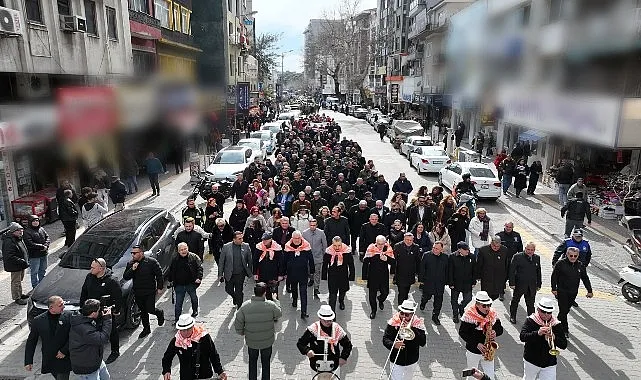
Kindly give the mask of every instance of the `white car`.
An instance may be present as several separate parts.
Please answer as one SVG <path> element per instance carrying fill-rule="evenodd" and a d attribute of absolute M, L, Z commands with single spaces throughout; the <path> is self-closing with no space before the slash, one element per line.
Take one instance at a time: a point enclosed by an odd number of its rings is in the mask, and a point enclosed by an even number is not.
<path fill-rule="evenodd" d="M 356 109 L 355 110 L 353 116 L 360 119 L 365 119 L 366 116 L 368 112 L 369 111 L 365 108 L 358 108 Z"/>
<path fill-rule="evenodd" d="M 496 175 L 487 164 L 471 162 L 455 162 L 446 166 L 439 171 L 438 180 L 439 185 L 449 188 L 452 192 L 456 188 L 457 184 L 461 182 L 463 174 L 469 173 L 477 191 L 478 198 L 498 199 L 501 195 L 501 183 Z"/>
<path fill-rule="evenodd" d="M 380 110 L 376 109 L 371 109 L 366 116 L 366 120 L 369 124 L 373 126 L 374 125 L 375 117 L 376 116 L 378 115 L 379 119 L 382 115 L 382 113 Z"/>
<path fill-rule="evenodd" d="M 250 138 L 254 139 L 257 138 L 261 140 L 263 144 L 263 147 L 268 155 L 272 154 L 276 147 L 276 142 L 275 135 L 269 130 L 261 130 L 259 131 L 255 131 L 250 133 Z"/>
<path fill-rule="evenodd" d="M 282 131 L 282 121 L 280 122 L 270 122 L 265 124 L 260 127 L 260 130 L 266 130 L 271 131 L 275 137 L 277 133 Z"/>
<path fill-rule="evenodd" d="M 232 182 L 236 180 L 236 175 L 243 172 L 254 159 L 258 155 L 252 149 L 246 146 L 229 146 L 219 151 L 214 159 L 213 163 L 206 168 L 206 175 L 210 180 L 219 181 L 227 180 Z"/>
<path fill-rule="evenodd" d="M 400 152 L 402 155 L 406 155 L 409 160 L 409 155 L 418 147 L 432 146 L 434 145 L 432 141 L 431 137 L 425 136 L 409 136 L 400 146 Z"/>
<path fill-rule="evenodd" d="M 246 138 L 239 140 L 240 141 L 236 144 L 239 146 L 246 146 L 252 149 L 261 159 L 262 161 L 266 156 L 266 154 L 263 142 L 260 138 Z"/>
<path fill-rule="evenodd" d="M 439 146 L 420 146 L 415 148 L 413 152 L 410 155 L 410 166 L 417 169 L 418 174 L 425 173 L 437 173 L 447 165 L 451 163 L 451 161 L 443 147 Z"/>

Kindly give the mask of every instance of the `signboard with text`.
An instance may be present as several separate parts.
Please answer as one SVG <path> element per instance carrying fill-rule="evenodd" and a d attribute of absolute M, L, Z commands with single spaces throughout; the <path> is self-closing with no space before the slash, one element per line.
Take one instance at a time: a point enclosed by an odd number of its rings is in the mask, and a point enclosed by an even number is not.
<path fill-rule="evenodd" d="M 393 103 L 399 103 L 399 84 L 391 84 L 390 91 L 390 102 Z"/>
<path fill-rule="evenodd" d="M 237 95 L 236 110 L 238 114 L 247 115 L 249 111 L 250 103 L 250 87 L 249 82 L 237 82 Z"/>

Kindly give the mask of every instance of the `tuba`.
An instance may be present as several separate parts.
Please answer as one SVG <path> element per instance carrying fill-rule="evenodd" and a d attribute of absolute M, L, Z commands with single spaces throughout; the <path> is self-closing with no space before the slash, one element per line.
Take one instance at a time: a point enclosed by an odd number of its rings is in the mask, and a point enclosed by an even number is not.
<path fill-rule="evenodd" d="M 548 352 L 552 356 L 556 356 L 560 354 L 560 350 L 556 348 L 555 341 L 554 343 L 555 338 L 555 334 L 553 332 L 551 324 L 550 325 L 549 321 L 545 323 L 545 327 L 549 327 L 549 334 L 547 334 L 545 338 L 550 348 Z"/>
<path fill-rule="evenodd" d="M 498 343 L 493 339 L 491 338 L 491 334 L 493 330 L 491 323 L 486 323 L 484 330 L 485 330 L 485 339 L 484 346 L 486 347 L 486 351 L 483 355 L 483 360 L 488 361 L 493 361 L 495 357 L 496 352 L 499 347 Z"/>

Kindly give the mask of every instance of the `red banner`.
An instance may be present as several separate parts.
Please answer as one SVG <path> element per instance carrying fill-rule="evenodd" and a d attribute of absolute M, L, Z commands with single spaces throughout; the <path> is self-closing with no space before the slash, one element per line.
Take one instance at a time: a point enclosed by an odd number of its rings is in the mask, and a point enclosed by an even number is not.
<path fill-rule="evenodd" d="M 71 87 L 69 88 L 60 88 L 57 93 L 58 108 L 60 125 L 60 135 L 63 140 L 74 140 L 104 135 L 114 130 L 117 124 L 117 111 L 115 95 L 113 89 L 109 87 Z"/>

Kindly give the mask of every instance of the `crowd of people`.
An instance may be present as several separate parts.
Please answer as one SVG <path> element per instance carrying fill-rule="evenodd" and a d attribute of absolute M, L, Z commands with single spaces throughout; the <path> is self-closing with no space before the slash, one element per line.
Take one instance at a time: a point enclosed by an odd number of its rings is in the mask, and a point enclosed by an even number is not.
<path fill-rule="evenodd" d="M 341 138 L 340 125 L 322 113 L 283 122 L 273 159 L 255 160 L 236 179 L 231 188 L 235 206 L 227 217 L 223 210 L 225 198 L 215 184 L 203 210 L 191 197 L 182 211 L 182 225 L 174 236 L 177 251 L 167 275 L 175 295 L 174 320 L 177 331 L 162 359 L 162 373 L 165 380 L 171 379 L 172 358 L 179 355 L 181 379 L 227 378 L 213 340 L 204 326 L 195 323 L 200 310 L 196 290 L 202 281 L 204 255 L 212 255 L 218 267 L 217 280 L 224 285 L 236 309 L 234 329 L 244 336 L 249 355 L 249 379 L 258 379 L 257 360 L 262 359 L 262 380 L 269 379 L 276 320 L 282 317 L 280 284 L 290 296 L 292 308 L 300 308 L 300 319 L 308 319 L 308 288 L 312 290 L 312 298 L 319 301 L 322 281 L 327 281 L 328 303 L 321 305 L 317 315 L 320 320 L 310 324 L 296 345 L 302 355 L 308 356 L 312 370 L 329 374 L 337 370 L 349 360 L 352 347 L 348 332 L 335 321 L 346 310 L 345 302 L 359 262 L 369 295 L 370 319 L 375 319 L 378 310 L 384 310 L 390 291 L 390 275 L 396 287 L 398 310 L 389 321 L 381 342 L 390 351 L 391 379 L 411 379 L 419 361 L 419 348 L 426 345 L 424 320 L 415 314 L 432 302 L 432 322 L 438 326 L 446 287 L 450 287 L 453 318 L 465 343 L 468 368 L 483 368 L 469 374 L 475 378 L 494 378 L 494 343 L 504 330 L 491 302 L 504 299 L 507 284 L 512 290 L 509 321 L 515 325 L 519 301 L 524 296 L 528 314 L 519 337 L 524 344 L 524 379 L 554 379 L 557 359 L 550 349 L 565 348 L 568 334 L 567 314 L 576 300 L 580 279 L 592 297 L 592 291 L 585 267 L 589 261 L 578 230 L 556 251 L 551 287 L 559 305 L 558 318 L 553 317 L 554 302 L 544 297 L 535 304 L 535 297 L 542 284 L 541 264 L 534 242 L 523 242 L 510 221 L 498 232 L 486 209 L 475 209 L 473 214 L 440 187 L 415 189 L 403 173 L 390 185 L 371 160 L 366 160 L 357 141 Z M 50 373 L 57 379 L 67 379 L 71 370 L 85 379 L 109 379 L 107 365 L 119 358 L 119 339 L 114 318 L 121 313 L 122 293 L 102 258 L 95 258 L 84 284 L 80 315 L 66 313 L 61 297 L 51 296 L 48 311 L 34 320 L 25 355 L 25 367 L 31 371 L 36 341 L 42 339 L 43 373 Z M 143 326 L 140 340 L 151 333 L 149 314 L 154 314 L 162 327 L 166 314 L 155 306 L 155 298 L 165 286 L 159 263 L 134 245 L 123 279 L 133 281 L 133 290 Z M 26 250 L 21 238 L 23 226 L 11 226 L 11 236 L 18 250 Z M 252 297 L 246 301 L 242 290 L 248 278 L 255 282 Z M 420 302 L 411 301 L 410 288 L 418 282 L 422 292 Z M 191 297 L 191 313 L 182 313 L 185 296 Z M 106 361 L 102 359 L 105 342 L 111 342 L 111 352 Z M 471 291 L 479 280 L 481 289 L 474 296 Z M 21 290 L 16 289 L 14 296 L 22 299 Z M 39 231 L 33 219 L 30 228 Z"/>

